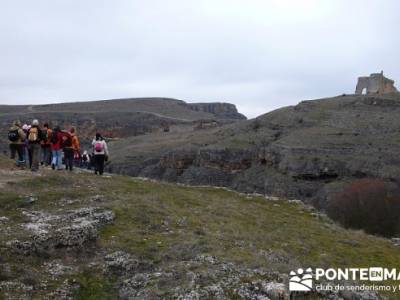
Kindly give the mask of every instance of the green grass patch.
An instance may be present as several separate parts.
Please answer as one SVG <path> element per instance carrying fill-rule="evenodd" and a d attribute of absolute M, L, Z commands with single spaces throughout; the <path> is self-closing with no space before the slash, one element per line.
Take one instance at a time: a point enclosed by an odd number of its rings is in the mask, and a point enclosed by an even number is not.
<path fill-rule="evenodd" d="M 63 188 L 71 186 L 74 182 L 72 178 L 71 177 L 63 176 L 44 176 L 42 177 L 37 177 L 23 181 L 21 184 L 24 187 L 28 187 L 34 190 L 42 190 L 48 188 L 54 189 L 57 188 Z"/>
<path fill-rule="evenodd" d="M 16 210 L 14 209 L 25 207 L 29 205 L 29 204 L 25 198 L 21 197 L 18 193 L 14 192 L 6 191 L 2 191 L 0 194 L 0 209 L 5 210 Z"/>
<path fill-rule="evenodd" d="M 79 283 L 80 287 L 74 295 L 74 299 L 79 300 L 96 300 L 100 299 L 109 300 L 117 299 L 117 291 L 113 285 L 113 281 L 108 278 L 104 277 L 100 272 L 96 273 L 92 271 L 85 271 L 76 278 L 77 282 Z"/>

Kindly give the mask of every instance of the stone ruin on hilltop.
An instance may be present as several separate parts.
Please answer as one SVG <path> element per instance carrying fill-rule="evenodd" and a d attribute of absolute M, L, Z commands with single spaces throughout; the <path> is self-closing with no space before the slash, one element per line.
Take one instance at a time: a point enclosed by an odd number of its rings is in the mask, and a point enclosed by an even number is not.
<path fill-rule="evenodd" d="M 364 94 L 364 90 L 366 94 L 376 94 L 381 95 L 391 93 L 397 93 L 398 91 L 394 85 L 394 80 L 387 78 L 383 75 L 383 71 L 380 73 L 373 73 L 369 76 L 359 77 L 356 88 L 355 94 Z"/>

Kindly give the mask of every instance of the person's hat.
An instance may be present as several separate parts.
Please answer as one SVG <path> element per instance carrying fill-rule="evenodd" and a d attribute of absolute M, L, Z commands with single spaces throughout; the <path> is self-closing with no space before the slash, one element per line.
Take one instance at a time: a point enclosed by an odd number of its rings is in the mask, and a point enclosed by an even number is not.
<path fill-rule="evenodd" d="M 32 126 L 38 126 L 39 125 L 39 121 L 36 119 L 35 118 L 32 122 Z"/>

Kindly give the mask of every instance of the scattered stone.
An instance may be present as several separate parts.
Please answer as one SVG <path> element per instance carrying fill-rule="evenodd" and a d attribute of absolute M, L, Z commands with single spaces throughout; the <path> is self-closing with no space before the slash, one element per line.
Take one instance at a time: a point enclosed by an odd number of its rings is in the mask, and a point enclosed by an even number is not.
<path fill-rule="evenodd" d="M 121 251 L 117 251 L 106 256 L 105 259 L 105 270 L 103 270 L 107 273 L 121 275 L 131 274 L 136 272 L 138 268 L 139 264 L 139 261 L 131 256 L 131 255 L 125 252 Z"/>
<path fill-rule="evenodd" d="M 5 216 L 0 216 L 0 222 L 5 222 L 9 221 L 9 218 Z"/>
<path fill-rule="evenodd" d="M 35 252 L 36 248 L 32 242 L 27 241 L 11 240 L 6 243 L 6 246 L 14 250 L 15 253 L 22 255 L 28 255 L 32 253 L 33 252 Z"/>
<path fill-rule="evenodd" d="M 266 282 L 261 282 L 262 288 L 271 299 L 289 299 L 289 293 L 287 289 L 285 284 L 281 283 L 271 282 L 264 283 Z"/>
<path fill-rule="evenodd" d="M 400 246 L 400 238 L 392 238 L 391 240 L 394 245 L 396 246 Z"/>
<path fill-rule="evenodd" d="M 292 199 L 288 200 L 288 202 L 294 204 L 303 205 L 304 204 L 301 200 L 295 199 Z"/>
<path fill-rule="evenodd" d="M 4 299 L 17 299 L 22 300 L 27 299 L 25 300 L 32 299 L 32 297 L 33 287 L 29 285 L 23 284 L 22 282 L 16 281 L 0 281 L 0 295 L 4 296 Z"/>
<path fill-rule="evenodd" d="M 275 300 L 288 300 L 290 296 L 288 291 L 283 283 L 270 282 L 262 280 L 258 280 L 250 283 L 244 283 L 237 289 L 235 291 L 239 296 L 245 299 L 255 299 L 259 300 L 263 299 L 268 300 L 268 299 Z"/>
<path fill-rule="evenodd" d="M 52 251 L 57 248 L 67 247 L 68 248 L 76 247 L 80 248 L 88 242 L 96 240 L 98 236 L 98 228 L 111 223 L 114 219 L 114 212 L 98 208 L 83 208 L 69 211 L 62 214 L 51 214 L 38 211 L 23 211 L 23 214 L 31 220 L 21 226 L 30 233 L 29 241 L 18 241 L 17 239 L 6 244 L 13 249 L 16 253 L 26 255 L 42 252 Z"/>
<path fill-rule="evenodd" d="M 73 268 L 68 266 L 63 265 L 60 261 L 56 260 L 55 261 L 47 262 L 44 263 L 44 267 L 48 274 L 49 273 L 52 277 L 54 279 L 64 275 L 72 272 L 73 270 Z"/>
<path fill-rule="evenodd" d="M 274 251 L 270 249 L 268 250 L 260 250 L 259 253 L 262 256 L 266 258 L 269 262 L 276 263 L 286 264 L 289 263 L 290 260 L 288 256 L 278 251 Z"/>
<path fill-rule="evenodd" d="M 272 201 L 280 201 L 281 199 L 279 197 L 271 196 L 265 196 L 266 199 Z"/>
<path fill-rule="evenodd" d="M 72 281 L 67 279 L 68 280 L 65 280 L 61 286 L 57 288 L 54 292 L 50 293 L 48 296 L 49 299 L 60 300 L 72 300 L 76 298 L 74 294 L 79 288 L 80 287 L 78 283 Z"/>
<path fill-rule="evenodd" d="M 26 202 L 29 204 L 31 204 L 37 201 L 38 199 L 38 198 L 32 195 L 31 195 L 27 197 Z"/>
<path fill-rule="evenodd" d="M 147 292 L 144 288 L 147 286 L 149 277 L 147 274 L 136 274 L 136 275 L 129 279 L 124 280 L 119 290 L 119 295 L 120 299 L 145 299 L 145 294 L 146 296 Z"/>
<path fill-rule="evenodd" d="M 176 223 L 177 223 L 177 225 L 181 227 L 185 227 L 187 224 L 187 217 L 185 216 L 180 218 L 179 218 Z"/>
<path fill-rule="evenodd" d="M 208 263 L 214 265 L 219 263 L 218 259 L 216 257 L 207 255 L 198 255 L 195 259 L 195 261 Z"/>
<path fill-rule="evenodd" d="M 74 203 L 78 203 L 81 201 L 77 199 L 73 199 L 64 198 L 60 199 L 57 203 L 57 205 L 59 205 L 63 207 L 66 206 L 76 204 Z"/>
<path fill-rule="evenodd" d="M 105 200 L 105 196 L 103 195 L 98 195 L 100 194 L 96 195 L 93 196 L 93 198 L 92 196 L 90 200 L 96 202 L 103 202 Z"/>
<path fill-rule="evenodd" d="M 310 215 L 315 218 L 319 219 L 323 217 L 323 214 L 319 213 L 311 213 Z"/>

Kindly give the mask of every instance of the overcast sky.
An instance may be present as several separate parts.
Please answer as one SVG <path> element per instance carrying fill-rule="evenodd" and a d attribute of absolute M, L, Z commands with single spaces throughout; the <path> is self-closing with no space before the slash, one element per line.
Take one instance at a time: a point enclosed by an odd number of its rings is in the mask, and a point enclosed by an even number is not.
<path fill-rule="evenodd" d="M 0 104 L 32 104 L 117 98 L 162 96 L 176 98 L 191 102 L 205 102 L 222 101 L 234 103 L 243 114 L 252 117 L 282 106 L 295 104 L 302 100 L 354 92 L 357 76 L 384 70 L 386 75 L 400 83 L 400 2 L 395 0 L 361 0 L 357 1 L 341 0 L 169 0 L 0 0 Z"/>

